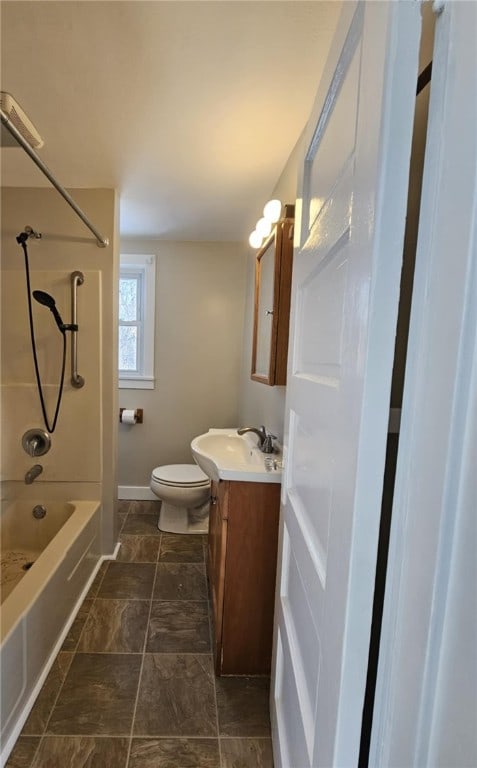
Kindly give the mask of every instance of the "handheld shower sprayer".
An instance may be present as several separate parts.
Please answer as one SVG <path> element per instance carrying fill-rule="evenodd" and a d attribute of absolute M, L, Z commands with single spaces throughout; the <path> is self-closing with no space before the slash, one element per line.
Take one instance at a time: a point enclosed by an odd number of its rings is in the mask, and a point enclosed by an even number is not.
<path fill-rule="evenodd" d="M 39 303 L 49 308 L 53 315 L 58 328 L 61 332 L 63 353 L 57 400 L 54 415 L 51 423 L 48 417 L 38 361 L 33 318 L 30 273 L 27 242 L 30 237 L 41 238 L 40 234 L 36 232 L 30 227 L 25 227 L 24 231 L 19 234 L 16 238 L 24 253 L 29 325 L 32 351 L 37 385 L 41 408 L 46 430 L 51 434 L 55 431 L 63 392 L 66 355 L 66 330 L 77 331 L 79 327 L 75 324 L 64 324 L 56 307 L 56 303 L 53 297 L 44 291 L 34 291 L 33 296 Z"/>
<path fill-rule="evenodd" d="M 48 308 L 52 313 L 59 330 L 63 334 L 67 331 L 78 331 L 78 324 L 65 324 L 62 319 L 56 307 L 55 299 L 49 293 L 39 290 L 33 291 L 33 296 L 37 302 Z"/>
<path fill-rule="evenodd" d="M 33 296 L 36 301 L 45 306 L 51 311 L 54 317 L 56 323 L 61 333 L 65 333 L 65 329 L 64 324 L 60 315 L 56 307 L 56 303 L 54 298 L 49 294 L 43 291 L 38 290 L 33 291 Z"/>

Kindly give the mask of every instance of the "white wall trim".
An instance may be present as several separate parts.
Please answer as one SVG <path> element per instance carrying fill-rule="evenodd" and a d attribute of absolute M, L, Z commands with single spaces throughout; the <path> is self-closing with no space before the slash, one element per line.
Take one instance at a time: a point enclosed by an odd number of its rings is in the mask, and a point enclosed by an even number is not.
<path fill-rule="evenodd" d="M 138 281 L 138 312 L 135 324 L 138 330 L 137 345 L 137 370 L 133 372 L 126 370 L 118 370 L 118 382 L 119 388 L 129 388 L 154 389 L 154 350 L 155 326 L 156 256 L 152 254 L 140 255 L 120 254 L 120 280 L 124 277 L 130 277 Z M 119 325 L 124 324 L 121 319 Z"/>
<path fill-rule="evenodd" d="M 145 377 L 129 378 L 123 377 L 118 380 L 118 389 L 155 389 L 155 378 L 151 377 Z"/>
<path fill-rule="evenodd" d="M 158 500 L 156 495 L 151 490 L 148 486 L 118 486 L 118 500 Z"/>
<path fill-rule="evenodd" d="M 114 549 L 112 554 L 108 555 L 103 555 L 100 560 L 100 564 L 101 563 L 108 560 L 116 560 L 119 553 L 119 551 L 121 547 L 121 542 L 118 541 Z"/>

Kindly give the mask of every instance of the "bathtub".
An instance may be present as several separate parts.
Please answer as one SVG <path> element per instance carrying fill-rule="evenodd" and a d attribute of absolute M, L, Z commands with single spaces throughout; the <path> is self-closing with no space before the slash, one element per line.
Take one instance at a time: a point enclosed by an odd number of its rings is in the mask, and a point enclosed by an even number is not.
<path fill-rule="evenodd" d="M 0 612 L 1 752 L 0 765 L 4 764 L 69 627 L 100 561 L 100 504 L 96 501 L 49 502 L 42 500 L 36 502 L 24 501 L 13 502 L 1 513 L 0 522 L 2 555 L 3 597 Z M 34 519 L 33 509 L 37 504 L 46 508 L 46 515 L 41 519 Z"/>

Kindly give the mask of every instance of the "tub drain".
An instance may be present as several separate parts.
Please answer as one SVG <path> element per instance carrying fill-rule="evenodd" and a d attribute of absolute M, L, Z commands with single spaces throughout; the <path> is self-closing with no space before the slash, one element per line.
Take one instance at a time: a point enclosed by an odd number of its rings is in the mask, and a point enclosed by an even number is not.
<path fill-rule="evenodd" d="M 33 566 L 34 562 L 35 561 L 32 561 L 25 563 L 22 567 L 23 570 L 27 571 Z"/>

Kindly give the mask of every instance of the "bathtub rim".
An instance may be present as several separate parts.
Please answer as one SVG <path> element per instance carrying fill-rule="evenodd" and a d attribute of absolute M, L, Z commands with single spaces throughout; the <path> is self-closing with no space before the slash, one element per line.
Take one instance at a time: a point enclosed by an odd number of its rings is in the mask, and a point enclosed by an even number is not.
<path fill-rule="evenodd" d="M 1 605 L 0 649 L 39 596 L 49 578 L 59 567 L 64 558 L 77 538 L 101 505 L 99 500 L 68 500 L 63 502 L 73 504 L 75 508 L 71 515 L 40 555 L 30 570 L 26 573 Z"/>
<path fill-rule="evenodd" d="M 101 555 L 98 560 L 93 571 L 75 605 L 61 633 L 58 638 L 57 642 L 45 664 L 36 684 L 33 689 L 21 712 L 11 733 L 5 742 L 0 744 L 0 768 L 5 768 L 7 762 L 14 747 L 47 677 L 59 653 L 71 627 L 103 563 L 116 559 L 120 549 L 121 543 L 117 542 L 112 554 Z"/>

